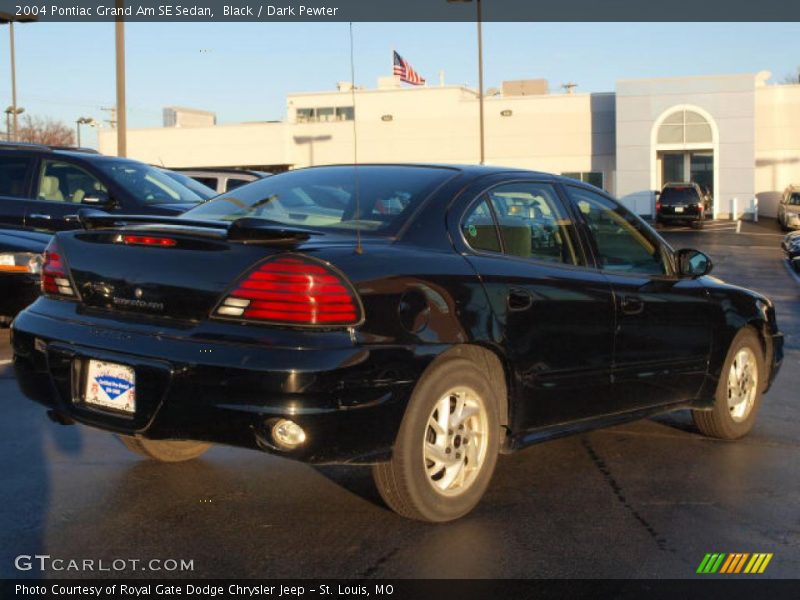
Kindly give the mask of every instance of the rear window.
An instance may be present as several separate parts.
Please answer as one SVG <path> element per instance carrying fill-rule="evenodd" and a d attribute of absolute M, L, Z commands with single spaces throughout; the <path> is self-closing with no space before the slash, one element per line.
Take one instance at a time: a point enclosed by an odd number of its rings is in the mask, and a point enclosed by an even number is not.
<path fill-rule="evenodd" d="M 0 157 L 0 195 L 15 197 L 23 197 L 26 193 L 25 187 L 27 170 L 31 160 L 27 158 L 17 157 Z"/>
<path fill-rule="evenodd" d="M 282 224 L 317 229 L 332 229 L 390 234 L 396 232 L 414 211 L 437 187 L 456 174 L 455 170 L 443 168 L 392 166 L 337 166 L 333 167 L 320 167 L 287 172 L 264 179 L 227 193 L 183 214 L 184 218 L 232 221 L 244 217 L 255 217 Z"/>
<path fill-rule="evenodd" d="M 660 196 L 660 201 L 662 204 L 685 203 L 695 203 L 699 202 L 699 195 L 696 189 L 692 186 L 677 186 L 673 187 L 665 187 Z"/>

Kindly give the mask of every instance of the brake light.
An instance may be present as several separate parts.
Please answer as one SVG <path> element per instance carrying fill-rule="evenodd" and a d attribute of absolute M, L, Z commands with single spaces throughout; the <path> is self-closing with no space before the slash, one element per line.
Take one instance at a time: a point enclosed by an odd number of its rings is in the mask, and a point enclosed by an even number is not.
<path fill-rule="evenodd" d="M 660 212 L 662 206 L 660 201 L 658 199 L 655 204 L 655 206 L 656 212 Z"/>
<path fill-rule="evenodd" d="M 44 252 L 41 270 L 41 289 L 43 294 L 61 297 L 68 297 L 75 298 L 76 294 L 68 277 L 66 264 L 59 250 L 54 238 L 52 238 Z"/>
<path fill-rule="evenodd" d="M 327 263 L 299 255 L 281 255 L 262 263 L 246 275 L 215 309 L 214 315 L 280 324 L 319 327 L 352 326 L 359 324 L 362 318 L 362 310 L 355 291 L 343 275 Z"/>
<path fill-rule="evenodd" d="M 171 247 L 176 245 L 177 241 L 172 238 L 136 235 L 122 235 L 122 242 L 129 245 L 143 245 L 148 246 Z"/>

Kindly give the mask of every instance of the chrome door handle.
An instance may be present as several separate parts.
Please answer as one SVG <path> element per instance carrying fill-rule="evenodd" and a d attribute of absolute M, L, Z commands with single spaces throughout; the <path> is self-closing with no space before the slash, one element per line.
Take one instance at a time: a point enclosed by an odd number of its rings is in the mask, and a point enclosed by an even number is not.
<path fill-rule="evenodd" d="M 38 219 L 51 220 L 52 216 L 48 214 L 32 213 L 33 214 L 29 214 L 30 218 Z"/>

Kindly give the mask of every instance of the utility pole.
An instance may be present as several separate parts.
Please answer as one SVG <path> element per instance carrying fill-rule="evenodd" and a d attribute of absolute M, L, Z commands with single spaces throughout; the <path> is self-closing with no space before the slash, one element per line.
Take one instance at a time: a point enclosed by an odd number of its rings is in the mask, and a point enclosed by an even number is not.
<path fill-rule="evenodd" d="M 116 18 L 115 29 L 116 55 L 116 94 L 117 98 L 116 105 L 117 135 L 117 155 L 121 157 L 127 157 L 126 123 L 125 68 L 124 18 L 121 16 Z M 124 0 L 117 0 L 117 7 L 121 9 L 124 8 Z"/>
<path fill-rule="evenodd" d="M 18 124 L 17 100 L 16 91 L 16 77 L 15 56 L 14 21 L 9 21 L 10 43 L 11 73 L 12 102 L 13 112 L 13 139 L 17 140 Z"/>

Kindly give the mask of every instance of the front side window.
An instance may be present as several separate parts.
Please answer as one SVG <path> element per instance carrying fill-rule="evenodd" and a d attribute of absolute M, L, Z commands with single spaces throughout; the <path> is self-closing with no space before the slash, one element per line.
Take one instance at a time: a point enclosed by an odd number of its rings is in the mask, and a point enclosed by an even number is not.
<path fill-rule="evenodd" d="M 70 163 L 59 161 L 43 160 L 40 173 L 36 197 L 40 200 L 58 202 L 81 203 L 85 197 L 101 195 L 107 196 L 108 192 L 105 186 L 96 178 L 83 169 Z"/>
<path fill-rule="evenodd" d="M 586 221 L 595 241 L 600 268 L 607 271 L 639 273 L 655 275 L 667 275 L 670 271 L 667 260 L 657 240 L 648 232 L 644 224 L 620 205 L 601 195 L 582 188 L 567 186 L 568 192 Z"/>
<path fill-rule="evenodd" d="M 146 164 L 134 161 L 120 160 L 104 160 L 97 163 L 98 168 L 135 198 L 147 204 L 188 203 L 198 203 L 203 199 L 196 193 L 163 172 Z"/>
<path fill-rule="evenodd" d="M 579 263 L 578 256 L 574 242 L 574 226 L 552 185 L 544 183 L 524 183 L 503 184 L 486 193 L 496 215 L 505 253 L 519 257 L 574 265 Z"/>

